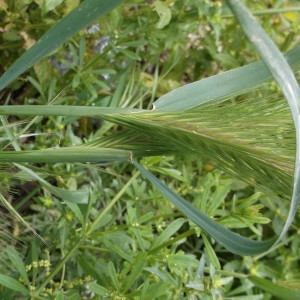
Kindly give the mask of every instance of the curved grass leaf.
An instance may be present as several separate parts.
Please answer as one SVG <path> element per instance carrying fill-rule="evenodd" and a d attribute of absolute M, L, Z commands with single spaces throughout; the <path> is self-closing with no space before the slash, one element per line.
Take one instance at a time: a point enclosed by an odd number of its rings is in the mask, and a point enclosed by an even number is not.
<path fill-rule="evenodd" d="M 284 299 L 288 300 L 293 299 L 300 299 L 300 289 L 296 290 L 290 289 L 280 285 L 275 284 L 269 280 L 255 276 L 249 276 L 249 280 L 257 287 L 273 295 L 278 299 Z"/>
<path fill-rule="evenodd" d="M 249 113 L 249 105 L 230 107 L 232 112 L 243 117 L 234 122 L 235 118 L 229 115 L 229 111 L 221 113 L 222 117 L 220 121 L 222 126 L 216 126 L 216 112 L 205 111 L 201 115 L 201 109 L 182 114 L 182 110 L 191 108 L 212 100 L 218 100 L 242 93 L 270 79 L 270 73 L 262 62 L 241 68 L 219 75 L 198 82 L 192 87 L 199 88 L 195 94 L 187 92 L 190 87 L 175 90 L 173 94 L 168 94 L 169 100 L 165 102 L 163 97 L 156 102 L 156 111 L 146 113 L 142 110 L 86 107 L 42 106 L 1 106 L 0 114 L 11 115 L 42 115 L 97 116 L 116 123 L 130 127 L 130 130 L 93 142 L 93 146 L 104 145 L 113 149 L 100 149 L 87 147 L 80 152 L 80 148 L 72 149 L 55 149 L 39 151 L 13 153 L 9 152 L 2 152 L 0 158 L 4 161 L 52 161 L 104 161 L 128 159 L 128 154 L 132 151 L 135 157 L 157 154 L 175 153 L 189 155 L 198 158 L 211 159 L 229 173 L 250 180 L 255 179 L 255 184 L 266 186 L 288 199 L 291 193 L 291 174 L 293 170 L 294 144 L 294 133 L 290 129 L 289 124 L 285 123 L 279 128 L 274 127 L 274 120 L 266 122 L 265 106 L 258 120 L 250 105 L 250 114 L 244 114 L 243 107 Z M 272 241 L 258 242 L 244 238 L 224 228 L 198 211 L 187 202 L 174 193 L 158 185 L 165 194 L 169 195 L 182 211 L 210 234 L 231 251 L 241 254 L 256 254 L 265 251 Z M 242 85 L 233 86 L 231 80 L 235 78 L 240 80 L 248 72 L 256 75 L 250 80 L 248 76 Z M 300 60 L 298 47 L 286 55 L 294 63 Z M 280 144 L 280 140 L 286 131 L 291 133 L 283 139 L 285 143 Z M 158 111 L 172 111 L 176 113 L 162 114 Z M 248 120 L 242 127 L 246 117 L 252 117 L 252 123 Z M 283 112 L 279 109 L 275 109 L 271 116 L 276 116 L 276 111 Z M 239 246 L 234 240 L 236 239 L 245 244 Z M 129 137 L 129 141 L 122 145 L 121 141 Z M 263 134 L 258 134 L 258 130 L 267 129 Z M 252 131 L 242 130 L 252 125 Z M 218 107 L 219 112 L 227 106 Z M 152 175 L 152 180 L 157 184 L 156 178 Z M 218 232 L 226 234 L 223 238 Z M 277 122 L 286 118 L 278 118 Z M 220 227 L 226 231 L 219 231 Z M 288 130 L 282 130 L 282 126 Z M 73 153 L 70 157 L 67 153 Z M 117 135 L 118 141 L 114 140 Z M 257 107 L 256 112 L 261 108 Z M 274 132 L 274 128 L 279 131 Z"/>
<path fill-rule="evenodd" d="M 280 100 L 274 99 L 251 99 L 238 103 L 226 103 L 210 105 L 187 111 L 167 114 L 153 111 L 134 113 L 130 112 L 121 114 L 108 111 L 100 117 L 131 129 L 122 131 L 94 141 L 84 146 L 62 149 L 52 149 L 27 152 L 23 153 L 17 152 L 2 152 L 0 158 L 8 154 L 13 162 L 18 156 L 20 160 L 31 157 L 31 162 L 36 161 L 54 160 L 67 161 L 73 160 L 86 161 L 101 161 L 109 158 L 113 160 L 127 160 L 131 151 L 135 157 L 170 154 L 188 155 L 210 161 L 238 178 L 242 178 L 253 184 L 266 187 L 276 193 L 283 195 L 287 200 L 290 196 L 292 191 L 292 178 L 295 150 L 295 138 L 293 124 L 288 108 L 284 101 Z M 236 248 L 235 242 L 230 242 L 231 238 L 235 240 L 239 236 L 224 228 L 225 232 L 229 232 L 226 240 L 220 242 L 231 251 L 240 251 L 243 255 L 257 253 L 267 250 L 266 246 L 271 243 L 264 243 L 259 247 L 246 239 L 246 248 Z M 198 214 L 196 209 L 191 206 L 184 213 L 195 222 L 202 225 L 210 218 Z M 216 228 L 208 222 L 207 232 L 217 239 L 220 225 Z M 187 203 L 180 198 L 175 202 L 181 204 L 181 211 Z M 280 126 L 274 125 L 274 117 Z M 58 156 L 54 157 L 57 151 Z M 245 110 L 249 114 L 244 114 Z M 257 252 L 253 252 L 254 247 Z"/>
<path fill-rule="evenodd" d="M 213 76 L 185 85 L 170 92 L 164 95 L 154 102 L 154 110 L 161 112 L 170 112 L 186 110 L 211 101 L 219 100 L 239 95 L 251 90 L 272 79 L 272 75 L 262 60 L 260 61 Z M 290 65 L 294 66 L 300 62 L 300 46 L 298 46 L 284 54 L 285 57 Z"/>
<path fill-rule="evenodd" d="M 55 25 L 41 37 L 37 43 L 28 50 L 18 59 L 13 63 L 0 79 L 0 91 L 4 88 L 20 75 L 34 64 L 51 53 L 69 38 L 93 21 L 111 10 L 122 2 L 122 0 L 86 0 Z"/>
<path fill-rule="evenodd" d="M 57 197 L 64 200 L 67 204 L 67 202 L 82 204 L 86 204 L 88 201 L 89 191 L 85 189 L 73 190 L 68 190 L 53 186 L 32 170 L 26 167 L 19 164 L 15 164 L 17 167 L 25 173 L 29 175 L 32 179 L 36 180 L 45 188 L 51 193 Z"/>
<path fill-rule="evenodd" d="M 297 81 L 290 67 L 282 54 L 253 16 L 243 4 L 238 0 L 227 0 L 228 4 L 249 40 L 262 58 L 274 78 L 279 85 L 289 105 L 293 118 L 296 131 L 296 158 L 294 174 L 294 183 L 292 199 L 288 216 L 285 224 L 279 237 L 278 241 L 282 238 L 290 226 L 296 213 L 300 200 L 300 89 Z"/>
<path fill-rule="evenodd" d="M 188 202 L 182 198 L 164 184 L 143 167 L 136 161 L 132 158 L 132 162 L 139 171 L 154 185 L 187 217 L 198 225 L 218 242 L 231 252 L 241 255 L 253 255 L 261 253 L 267 251 L 273 244 L 275 240 L 261 241 L 255 241 L 244 237 L 229 230 L 207 216 L 194 207 Z"/>

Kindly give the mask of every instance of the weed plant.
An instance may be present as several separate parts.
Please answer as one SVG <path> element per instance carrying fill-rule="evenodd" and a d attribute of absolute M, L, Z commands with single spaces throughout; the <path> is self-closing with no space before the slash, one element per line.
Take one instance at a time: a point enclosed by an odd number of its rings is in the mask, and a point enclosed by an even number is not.
<path fill-rule="evenodd" d="M 255 20 L 246 25 L 247 15 L 239 1 L 198 1 L 188 0 L 166 1 L 107 1 L 101 0 L 69 1 L 0 0 L 1 55 L 0 158 L 1 236 L 0 299 L 271 299 L 298 299 L 300 294 L 299 253 L 299 218 L 297 214 L 298 158 L 299 129 L 297 106 L 284 85 L 290 83 L 294 91 L 290 66 L 280 65 L 282 72 L 287 79 L 283 82 L 270 61 L 252 40 L 264 62 L 260 62 L 244 32 L 257 30 Z M 299 6 L 295 1 L 244 2 L 280 50 L 298 77 L 299 66 Z M 275 246 L 273 236 L 282 236 Z M 268 43 L 267 37 L 260 33 L 259 38 Z M 276 52 L 275 59 L 281 62 L 281 54 Z M 271 44 L 265 53 L 275 51 Z M 239 12 L 243 17 L 237 26 Z"/>

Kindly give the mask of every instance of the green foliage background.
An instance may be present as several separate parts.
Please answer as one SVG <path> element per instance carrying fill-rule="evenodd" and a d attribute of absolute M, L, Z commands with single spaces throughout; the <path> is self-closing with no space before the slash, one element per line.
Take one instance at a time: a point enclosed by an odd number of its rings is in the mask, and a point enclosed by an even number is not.
<path fill-rule="evenodd" d="M 2 221 L 2 258 L 0 295 L 4 299 L 221 299 L 271 299 L 275 296 L 282 298 L 299 297 L 299 215 L 286 236 L 270 253 L 249 257 L 242 257 L 228 252 L 191 221 L 187 220 L 173 205 L 134 168 L 129 160 L 117 163 L 44 163 L 25 165 L 1 164 L 1 193 L 44 240 L 38 238 L 5 207 L 1 211 Z M 150 109 L 157 98 L 178 87 L 259 60 L 227 7 L 217 1 L 141 1 L 137 0 L 123 3 L 111 12 L 79 32 L 47 57 L 36 64 L 1 92 L 1 105 L 79 105 L 97 107 Z M 141 162 L 169 187 L 190 202 L 201 211 L 227 228 L 234 228 L 243 235 L 259 239 L 271 237 L 280 231 L 288 211 L 288 202 L 274 201 L 274 195 L 257 190 L 258 185 L 232 177 L 215 166 L 212 161 L 180 155 L 146 157 Z M 43 117 L 2 116 L 0 131 L 1 150 L 34 150 L 82 145 L 87 142 L 113 145 L 111 137 L 116 138 L 123 127 L 99 118 L 53 116 Z M 6 1 L 0 1 L 1 56 L 0 69 L 2 73 L 54 24 L 78 5 L 80 1 Z M 283 53 L 299 44 L 299 8 L 291 1 L 244 1 Z M 281 103 L 282 96 L 277 85 L 271 82 L 253 91 L 230 100 L 234 112 L 253 109 L 250 103 L 254 99 L 267 99 L 267 103 Z M 291 131 L 287 143 L 294 137 L 290 115 L 286 107 L 278 109 L 274 124 Z M 230 114 L 230 130 L 238 126 L 238 118 Z M 130 144 L 130 140 L 116 140 L 117 146 Z M 212 108 L 212 113 L 220 114 L 222 107 Z M 293 160 L 288 160 L 291 176 Z M 238 103 L 249 103 L 238 109 Z M 287 147 L 293 155 L 295 149 Z M 78 155 L 85 156 L 84 150 Z"/>

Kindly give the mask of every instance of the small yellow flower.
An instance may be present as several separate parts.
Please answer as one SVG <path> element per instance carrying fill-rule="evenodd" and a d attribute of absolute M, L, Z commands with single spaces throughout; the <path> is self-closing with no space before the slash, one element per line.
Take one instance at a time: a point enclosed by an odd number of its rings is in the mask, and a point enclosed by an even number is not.
<path fill-rule="evenodd" d="M 65 217 L 68 221 L 72 221 L 73 219 L 73 213 L 69 211 L 68 211 L 65 216 Z"/>

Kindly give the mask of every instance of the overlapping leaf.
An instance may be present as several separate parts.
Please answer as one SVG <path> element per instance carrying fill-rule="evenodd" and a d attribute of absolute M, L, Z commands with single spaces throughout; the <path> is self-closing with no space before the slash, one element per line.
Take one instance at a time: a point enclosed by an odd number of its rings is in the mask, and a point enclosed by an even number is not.
<path fill-rule="evenodd" d="M 107 108 L 95 108 L 44 106 L 1 107 L 0 113 L 6 115 L 51 115 L 96 116 L 130 128 L 122 133 L 117 133 L 81 147 L 69 149 L 58 149 L 13 153 L 3 152 L 0 157 L 2 161 L 24 161 L 38 162 L 49 161 L 49 154 L 52 160 L 63 161 L 99 161 L 124 160 L 132 154 L 136 157 L 152 155 L 174 154 L 187 155 L 208 160 L 234 175 L 267 189 L 288 199 L 293 194 L 293 199 L 288 221 L 283 232 L 289 227 L 296 210 L 299 191 L 299 138 L 296 146 L 295 137 L 300 127 L 299 118 L 299 88 L 287 63 L 246 9 L 237 0 L 227 0 L 250 39 L 258 48 L 266 64 L 260 62 L 197 82 L 169 93 L 157 101 L 153 111 Z M 65 40 L 84 26 L 122 1 L 106 1 L 86 0 L 75 10 L 43 36 L 39 42 L 16 61 L 0 79 L 0 90 L 40 59 L 46 56 Z M 254 254 L 267 250 L 274 241 L 258 242 L 249 240 L 221 227 L 215 222 L 204 216 L 160 182 L 134 160 L 135 165 L 188 217 L 199 225 L 230 251 L 241 254 Z M 281 86 L 292 110 L 294 121 L 296 125 L 296 134 L 287 107 L 282 101 L 272 100 L 235 103 L 224 103 L 220 106 L 217 101 L 237 95 L 254 88 L 271 78 L 272 74 Z M 291 65 L 300 61 L 299 46 L 285 55 Z M 293 184 L 294 160 L 296 151 L 295 184 L 293 193 Z M 87 17 L 82 21 L 83 11 Z M 71 29 L 70 24 L 77 25 Z M 283 69 L 284 77 L 280 74 Z"/>
<path fill-rule="evenodd" d="M 108 1 L 104 0 L 85 0 L 75 9 L 55 25 L 40 38 L 38 42 L 27 51 L 4 73 L 0 79 L 0 91 L 4 88 L 20 75 L 34 64 L 48 55 L 59 47 L 64 42 L 83 28 L 96 19 L 105 14 L 122 2 L 122 0 L 112 0 Z"/>

